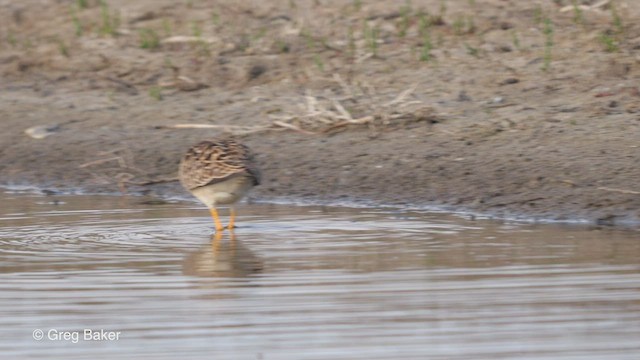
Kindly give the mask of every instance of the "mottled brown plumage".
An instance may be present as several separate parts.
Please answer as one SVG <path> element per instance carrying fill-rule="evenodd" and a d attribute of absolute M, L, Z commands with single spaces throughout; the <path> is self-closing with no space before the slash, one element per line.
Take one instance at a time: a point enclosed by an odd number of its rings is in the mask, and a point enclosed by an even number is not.
<path fill-rule="evenodd" d="M 182 185 L 209 208 L 216 224 L 216 229 L 221 230 L 215 205 L 222 204 L 232 205 L 238 201 L 253 187 L 260 184 L 260 174 L 249 148 L 232 139 L 221 139 L 223 140 L 204 141 L 190 148 L 181 160 L 179 171 L 179 177 Z M 234 218 L 234 213 L 232 208 L 229 228 L 233 228 Z"/>
<path fill-rule="evenodd" d="M 194 146 L 189 149 L 183 158 L 180 165 L 180 180 L 183 186 L 190 191 L 196 188 L 223 181 L 229 177 L 237 175 L 245 175 L 253 177 L 255 186 L 260 184 L 260 175 L 249 148 L 231 139 L 224 139 L 215 141 L 203 141 Z"/>

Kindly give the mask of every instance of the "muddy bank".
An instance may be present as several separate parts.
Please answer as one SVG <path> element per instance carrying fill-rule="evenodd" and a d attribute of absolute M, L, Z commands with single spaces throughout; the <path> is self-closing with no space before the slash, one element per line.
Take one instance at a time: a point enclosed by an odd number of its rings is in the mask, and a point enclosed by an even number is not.
<path fill-rule="evenodd" d="M 640 222 L 640 143 L 640 62 L 640 27 L 631 20 L 640 14 L 640 7 L 630 2 L 617 1 L 614 8 L 584 8 L 580 16 L 551 2 L 539 5 L 515 1 L 475 1 L 453 1 L 415 1 L 403 6 L 386 2 L 310 1 L 260 3 L 139 1 L 86 2 L 51 2 L 11 4 L 0 1 L 0 21 L 3 41 L 0 46 L 0 181 L 4 184 L 32 184 L 61 189 L 80 187 L 92 191 L 152 191 L 160 193 L 184 193 L 175 180 L 179 158 L 188 146 L 205 138 L 233 132 L 257 152 L 266 180 L 251 196 L 265 200 L 285 197 L 323 201 L 360 199 L 377 203 L 399 205 L 436 205 L 502 216 L 523 216 L 563 220 L 583 219 L 604 224 Z M 37 139 L 24 133 L 29 127 L 47 125 L 52 135 Z M 213 129 L 176 128 L 177 124 L 212 124 Z"/>

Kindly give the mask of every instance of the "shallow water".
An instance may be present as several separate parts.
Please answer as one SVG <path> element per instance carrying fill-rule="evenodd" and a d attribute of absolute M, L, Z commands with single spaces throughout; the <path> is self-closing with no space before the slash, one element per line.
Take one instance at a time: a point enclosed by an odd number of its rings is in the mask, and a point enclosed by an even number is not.
<path fill-rule="evenodd" d="M 637 359 L 640 352 L 640 235 L 637 231 L 473 221 L 454 215 L 369 209 L 329 208 L 256 204 L 240 206 L 239 229 L 218 239 L 211 238 L 212 224 L 205 209 L 194 203 L 153 204 L 136 197 L 78 196 L 42 196 L 14 193 L 0 194 L 0 352 L 7 359 L 195 358 L 224 359 Z M 120 332 L 117 340 L 84 340 L 84 329 Z M 34 340 L 38 330 L 42 330 L 43 340 Z"/>

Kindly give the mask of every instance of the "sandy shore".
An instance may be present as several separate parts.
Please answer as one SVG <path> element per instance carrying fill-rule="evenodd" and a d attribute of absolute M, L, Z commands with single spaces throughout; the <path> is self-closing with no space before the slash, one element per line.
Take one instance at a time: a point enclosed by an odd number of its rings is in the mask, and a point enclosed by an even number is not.
<path fill-rule="evenodd" d="M 439 1 L 412 1 L 409 7 L 388 2 L 316 1 L 233 2 L 113 1 L 102 7 L 97 1 L 79 2 L 0 3 L 0 172 L 3 185 L 31 184 L 47 188 L 185 194 L 175 180 L 180 155 L 194 142 L 232 132 L 256 151 L 266 180 L 251 196 L 263 200 L 286 198 L 321 202 L 352 201 L 403 206 L 437 206 L 492 215 L 558 220 L 584 220 L 598 224 L 640 224 L 640 103 L 639 74 L 640 25 L 631 20 L 640 16 L 640 5 L 617 0 L 615 8 L 584 8 L 579 16 L 551 3 L 541 6 L 519 1 L 448 1 L 444 9 Z M 37 126 L 47 127 L 29 135 L 24 131 Z M 212 128 L 193 128 L 194 123 Z"/>

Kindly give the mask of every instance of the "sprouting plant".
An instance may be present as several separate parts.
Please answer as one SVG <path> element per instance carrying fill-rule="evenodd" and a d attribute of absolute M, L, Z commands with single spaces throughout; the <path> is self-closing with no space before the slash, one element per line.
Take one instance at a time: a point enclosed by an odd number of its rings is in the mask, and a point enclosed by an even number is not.
<path fill-rule="evenodd" d="M 446 14 L 447 10 L 446 0 L 441 0 L 440 3 L 439 14 L 438 16 L 443 19 L 444 19 Z"/>
<path fill-rule="evenodd" d="M 157 49 L 160 45 L 160 37 L 153 29 L 145 28 L 144 29 L 140 29 L 139 33 L 140 39 L 140 47 L 144 49 Z"/>
<path fill-rule="evenodd" d="M 321 72 L 324 72 L 324 64 L 322 59 L 318 54 L 314 54 L 313 59 L 313 60 L 315 64 Z"/>
<path fill-rule="evenodd" d="M 452 25 L 455 34 L 459 36 L 465 34 L 470 34 L 475 32 L 476 30 L 475 22 L 473 16 L 466 16 L 458 15 L 455 19 Z"/>
<path fill-rule="evenodd" d="M 171 58 L 167 57 L 165 57 L 164 60 L 164 66 L 169 69 L 175 69 L 176 67 Z"/>
<path fill-rule="evenodd" d="M 266 35 L 267 31 L 267 29 L 263 27 L 263 28 L 258 29 L 258 31 L 254 34 L 251 36 L 252 40 L 257 41 L 264 37 Z"/>
<path fill-rule="evenodd" d="M 360 0 L 353 0 L 353 5 L 355 12 L 359 12 L 361 10 L 362 6 L 362 1 Z"/>
<path fill-rule="evenodd" d="M 162 26 L 165 36 L 170 36 L 172 33 L 172 27 L 170 21 L 166 18 L 165 17 L 162 21 Z"/>
<path fill-rule="evenodd" d="M 279 39 L 275 41 L 276 48 L 277 48 L 279 53 L 288 53 L 290 50 L 289 44 L 286 42 L 280 39 Z"/>
<path fill-rule="evenodd" d="M 400 37 L 405 37 L 409 28 L 410 25 L 411 7 L 409 0 L 400 10 L 399 30 L 398 35 Z"/>
<path fill-rule="evenodd" d="M 614 2 L 611 2 L 610 7 L 610 9 L 614 26 L 619 34 L 624 32 L 624 26 L 621 18 L 618 12 Z"/>
<path fill-rule="evenodd" d="M 14 33 L 10 30 L 9 30 L 7 34 L 7 42 L 13 47 L 15 47 L 17 44 L 17 40 Z"/>
<path fill-rule="evenodd" d="M 120 18 L 118 12 L 111 13 L 108 6 L 106 0 L 100 0 L 101 15 L 102 23 L 100 29 L 100 33 L 104 35 L 108 35 L 115 36 L 118 28 L 120 24 Z"/>
<path fill-rule="evenodd" d="M 158 101 L 162 100 L 162 95 L 161 88 L 158 86 L 154 86 L 149 89 L 149 96 L 154 99 Z"/>
<path fill-rule="evenodd" d="M 300 35 L 304 38 L 306 43 L 306 47 L 309 49 L 315 49 L 316 45 L 316 41 L 309 30 L 305 28 L 300 33 Z"/>
<path fill-rule="evenodd" d="M 543 64 L 542 70 L 546 71 L 550 69 L 552 57 L 552 48 L 554 44 L 553 39 L 553 24 L 550 18 L 546 17 L 544 20 L 544 25 L 543 32 L 545 36 L 545 42 Z"/>
<path fill-rule="evenodd" d="M 376 56 L 378 55 L 378 39 L 380 30 L 378 26 L 376 26 L 371 29 L 371 34 L 369 44 L 369 46 L 373 55 Z"/>
<path fill-rule="evenodd" d="M 582 9 L 579 5 L 577 1 L 578 0 L 572 0 L 573 11 L 574 13 L 573 19 L 574 23 L 579 24 L 584 24 L 584 18 Z"/>
<path fill-rule="evenodd" d="M 475 23 L 474 18 L 473 16 L 468 16 L 467 19 L 467 33 L 471 34 L 476 32 L 476 27 Z"/>
<path fill-rule="evenodd" d="M 365 21 L 364 25 L 364 34 L 366 42 L 371 54 L 373 54 L 374 57 L 377 56 L 378 42 L 378 34 L 379 30 L 378 27 L 373 27 L 369 26 L 368 22 Z"/>
<path fill-rule="evenodd" d="M 454 33 L 459 36 L 463 34 L 464 32 L 465 25 L 465 21 L 464 17 L 460 16 L 457 16 L 454 21 L 452 25 L 453 27 Z"/>
<path fill-rule="evenodd" d="M 355 59 L 357 48 L 353 30 L 354 29 L 350 26 L 348 30 L 348 44 L 349 54 L 352 59 Z"/>
<path fill-rule="evenodd" d="M 423 12 L 422 11 L 419 15 L 418 30 L 420 35 L 423 35 L 424 33 L 429 31 L 432 24 L 429 16 Z"/>
<path fill-rule="evenodd" d="M 521 50 L 521 43 L 517 32 L 516 31 L 512 31 L 512 42 L 514 46 L 517 50 Z"/>
<path fill-rule="evenodd" d="M 542 8 L 540 4 L 537 4 L 534 10 L 534 22 L 537 24 L 539 24 L 543 22 L 544 18 Z"/>
<path fill-rule="evenodd" d="M 201 25 L 197 22 L 193 21 L 191 25 L 192 31 L 192 35 L 199 38 L 200 37 L 202 36 L 202 29 Z"/>
<path fill-rule="evenodd" d="M 220 23 L 220 15 L 216 11 L 212 11 L 211 14 L 211 21 L 214 26 L 218 26 Z"/>
<path fill-rule="evenodd" d="M 241 52 L 245 52 L 249 47 L 250 49 L 250 39 L 246 34 L 242 34 L 240 39 L 237 43 L 237 50 Z"/>
<path fill-rule="evenodd" d="M 477 48 L 473 47 L 466 43 L 464 45 L 466 49 L 468 54 L 474 57 L 478 57 L 479 51 Z"/>
<path fill-rule="evenodd" d="M 71 16 L 75 31 L 75 35 L 79 37 L 82 36 L 83 32 L 83 27 L 77 15 L 77 13 L 76 9 L 72 7 L 71 10 Z"/>
<path fill-rule="evenodd" d="M 110 32 L 111 26 L 111 20 L 108 5 L 105 0 L 100 0 L 101 16 L 102 21 L 102 25 L 100 30 L 102 34 Z"/>
<path fill-rule="evenodd" d="M 58 45 L 58 49 L 61 55 L 68 58 L 70 56 L 68 48 L 62 39 L 58 38 L 57 37 L 56 41 Z"/>
<path fill-rule="evenodd" d="M 609 34 L 605 32 L 603 32 L 599 37 L 599 41 L 605 46 L 605 50 L 608 52 L 617 52 L 619 49 L 617 42 L 615 38 Z"/>
<path fill-rule="evenodd" d="M 419 33 L 422 38 L 422 47 L 420 55 L 420 61 L 431 61 L 431 55 L 430 53 L 433 48 L 433 44 L 432 42 L 430 29 L 431 25 L 430 19 L 424 14 L 421 14 L 419 20 Z"/>

